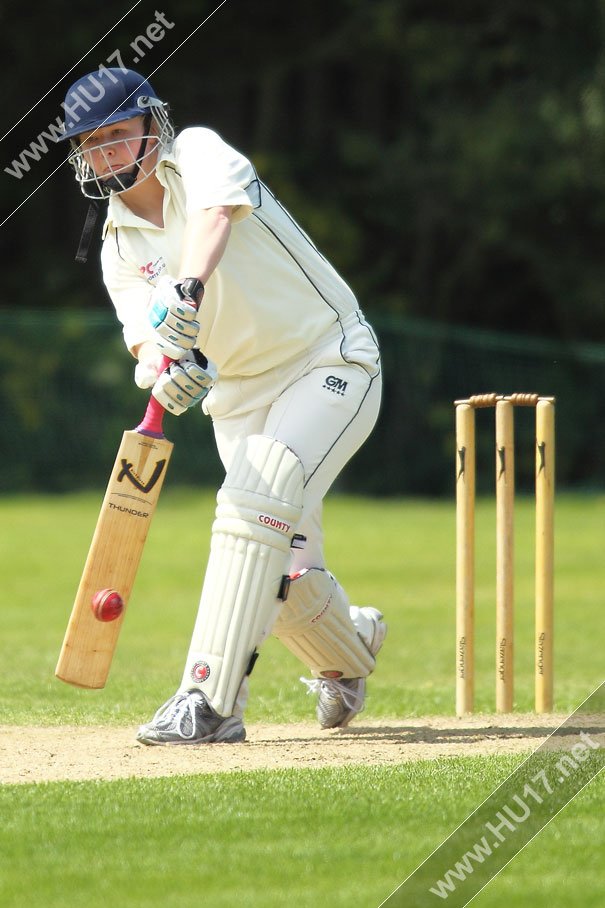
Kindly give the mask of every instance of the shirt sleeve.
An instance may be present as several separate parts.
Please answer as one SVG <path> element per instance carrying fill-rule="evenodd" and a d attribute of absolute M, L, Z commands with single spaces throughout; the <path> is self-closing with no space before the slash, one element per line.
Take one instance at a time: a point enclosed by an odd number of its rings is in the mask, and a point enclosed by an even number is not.
<path fill-rule="evenodd" d="M 126 346 L 132 352 L 133 348 L 148 340 L 154 341 L 153 331 L 147 319 L 146 312 L 151 291 L 151 287 L 135 266 L 121 257 L 119 249 L 119 231 L 109 228 L 105 236 L 101 253 L 101 260 L 103 279 L 119 320 L 123 327 L 123 335 Z"/>
<path fill-rule="evenodd" d="M 233 210 L 232 221 L 242 220 L 252 211 L 253 203 L 251 193 L 258 179 L 252 164 L 244 156 L 224 142 L 218 134 L 207 128 L 193 127 L 182 131 L 175 144 L 174 152 L 181 174 L 185 191 L 187 213 L 219 206 L 231 206 Z"/>

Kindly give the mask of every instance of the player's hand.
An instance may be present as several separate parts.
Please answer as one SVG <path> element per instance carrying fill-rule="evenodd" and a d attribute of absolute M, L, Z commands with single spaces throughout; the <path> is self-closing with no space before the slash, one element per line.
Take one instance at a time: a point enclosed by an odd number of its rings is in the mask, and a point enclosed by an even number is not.
<path fill-rule="evenodd" d="M 154 343 L 148 342 L 143 342 L 137 351 L 138 361 L 134 371 L 134 379 L 137 386 L 142 389 L 152 388 L 161 373 L 164 369 L 164 361 L 163 354 L 159 351 Z"/>
<path fill-rule="evenodd" d="M 201 402 L 207 395 L 217 378 L 217 371 L 215 365 L 206 359 L 200 351 L 192 350 L 186 357 L 172 363 L 157 379 L 153 387 L 152 394 L 165 409 L 177 416 L 182 414 L 189 408 Z"/>
<path fill-rule="evenodd" d="M 179 360 L 195 346 L 200 328 L 195 306 L 183 299 L 179 292 L 180 285 L 173 279 L 167 275 L 159 279 L 157 286 L 152 291 L 147 311 L 147 317 L 155 333 L 154 341 L 162 353 L 175 360 Z"/>

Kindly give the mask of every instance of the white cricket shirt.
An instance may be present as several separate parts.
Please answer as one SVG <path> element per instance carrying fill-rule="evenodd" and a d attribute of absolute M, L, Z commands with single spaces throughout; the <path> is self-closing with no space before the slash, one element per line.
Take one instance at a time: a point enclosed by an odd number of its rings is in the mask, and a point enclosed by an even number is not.
<path fill-rule="evenodd" d="M 219 384 L 260 376 L 298 361 L 330 338 L 344 337 L 347 325 L 359 325 L 361 317 L 355 295 L 296 222 L 259 179 L 251 163 L 208 128 L 195 127 L 180 132 L 169 153 L 164 153 L 155 172 L 164 189 L 164 228 L 160 228 L 134 215 L 115 194 L 110 197 L 101 256 L 104 281 L 123 327 L 124 338 L 129 350 L 151 337 L 146 315 L 150 291 L 162 274 L 178 275 L 183 233 L 188 212 L 219 206 L 233 206 L 232 230 L 223 258 L 207 282 L 200 312 L 199 348 L 218 366 Z M 229 412 L 234 401 L 225 400 L 219 411 Z M 369 357 L 375 362 L 375 351 Z"/>

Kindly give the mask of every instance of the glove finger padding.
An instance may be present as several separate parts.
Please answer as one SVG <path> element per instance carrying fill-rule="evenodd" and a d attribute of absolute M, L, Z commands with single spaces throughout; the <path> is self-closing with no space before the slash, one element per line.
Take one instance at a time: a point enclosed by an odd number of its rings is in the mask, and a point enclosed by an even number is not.
<path fill-rule="evenodd" d="M 180 415 L 191 407 L 201 402 L 206 396 L 216 380 L 217 375 L 216 367 L 197 351 L 192 351 L 189 356 L 171 364 L 168 369 L 159 376 L 153 388 L 152 394 L 165 409 L 176 415 Z"/>
<path fill-rule="evenodd" d="M 148 320 L 155 332 L 155 342 L 162 352 L 171 358 L 177 360 L 193 348 L 198 336 L 200 328 L 196 308 L 181 297 L 178 291 L 179 286 L 172 278 L 165 276 L 159 280 L 157 287 L 152 291 L 147 314 Z"/>

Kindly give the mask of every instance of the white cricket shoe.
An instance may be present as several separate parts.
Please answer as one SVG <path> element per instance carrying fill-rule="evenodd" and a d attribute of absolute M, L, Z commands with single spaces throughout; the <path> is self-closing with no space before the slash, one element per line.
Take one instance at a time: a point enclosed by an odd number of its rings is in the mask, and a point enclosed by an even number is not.
<path fill-rule="evenodd" d="M 150 723 L 139 726 L 137 740 L 147 745 L 194 745 L 210 743 L 227 742 L 231 743 L 245 741 L 246 734 L 242 719 L 234 716 L 224 717 L 217 714 L 208 703 L 203 693 L 198 690 L 179 692 L 169 699 L 156 713 Z"/>
<path fill-rule="evenodd" d="M 346 727 L 356 714 L 362 711 L 365 705 L 366 677 L 347 679 L 299 679 L 309 687 L 309 693 L 318 693 L 316 716 L 322 729 Z M 387 631 L 387 626 L 380 611 L 370 607 L 365 607 L 358 610 L 371 628 L 369 638 L 363 637 L 372 655 L 376 656 L 384 641 Z"/>

